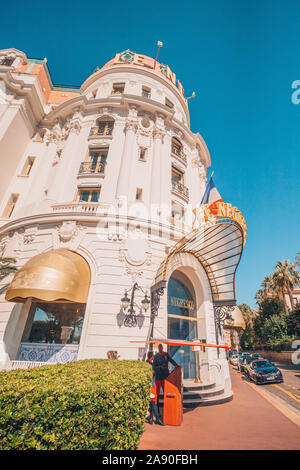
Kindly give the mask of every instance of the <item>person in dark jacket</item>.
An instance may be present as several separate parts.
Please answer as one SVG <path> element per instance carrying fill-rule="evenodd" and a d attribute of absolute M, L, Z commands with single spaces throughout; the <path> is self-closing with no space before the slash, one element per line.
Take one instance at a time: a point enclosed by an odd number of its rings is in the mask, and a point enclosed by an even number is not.
<path fill-rule="evenodd" d="M 150 400 L 149 415 L 146 419 L 149 424 L 153 424 L 153 419 L 155 416 L 155 423 L 160 425 L 164 425 L 160 418 L 159 413 L 157 406 L 157 398 L 155 382 L 154 375 L 154 370 L 152 368 L 153 372 L 153 375 L 151 389 Z M 148 354 L 148 356 L 146 362 L 148 362 L 151 366 L 154 358 L 154 354 L 151 350 Z"/>
<path fill-rule="evenodd" d="M 169 376 L 170 372 L 169 371 L 168 362 L 171 362 L 175 367 L 179 365 L 171 357 L 168 353 L 163 350 L 163 345 L 159 344 L 158 348 L 158 352 L 155 356 L 152 363 L 154 374 L 156 390 L 157 400 L 157 406 L 158 404 L 158 400 L 161 387 L 164 392 L 164 383 L 165 379 Z"/>

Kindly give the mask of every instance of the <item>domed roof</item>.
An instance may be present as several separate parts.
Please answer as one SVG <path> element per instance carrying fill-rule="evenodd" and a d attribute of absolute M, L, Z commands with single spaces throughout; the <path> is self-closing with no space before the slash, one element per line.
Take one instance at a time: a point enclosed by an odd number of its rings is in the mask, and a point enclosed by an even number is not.
<path fill-rule="evenodd" d="M 136 65 L 142 65 L 149 68 L 161 73 L 160 64 L 151 57 L 137 53 L 128 49 L 120 53 L 117 53 L 115 57 L 103 65 L 102 69 L 107 68 L 113 65 L 120 64 L 129 65 L 127 64 Z"/>

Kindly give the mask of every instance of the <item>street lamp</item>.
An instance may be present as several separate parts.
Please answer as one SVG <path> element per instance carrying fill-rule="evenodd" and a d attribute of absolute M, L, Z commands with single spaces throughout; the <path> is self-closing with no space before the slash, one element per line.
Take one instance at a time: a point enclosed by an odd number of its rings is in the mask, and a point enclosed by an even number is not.
<path fill-rule="evenodd" d="M 134 306 L 140 309 L 142 308 L 145 313 L 148 309 L 150 304 L 150 300 L 145 292 L 136 282 L 131 289 L 125 291 L 124 297 L 122 297 L 121 302 L 121 306 L 125 314 L 124 322 L 124 326 L 129 327 L 135 327 L 137 324 L 137 319 L 135 310 Z M 146 295 L 141 302 L 141 308 L 134 300 L 135 293 L 138 289 Z M 129 299 L 128 293 L 131 292 L 131 296 Z"/>

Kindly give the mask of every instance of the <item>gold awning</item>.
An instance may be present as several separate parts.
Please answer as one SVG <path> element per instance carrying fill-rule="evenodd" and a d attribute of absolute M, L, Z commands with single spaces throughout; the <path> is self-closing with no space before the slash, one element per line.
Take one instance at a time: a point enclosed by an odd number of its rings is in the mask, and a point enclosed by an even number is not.
<path fill-rule="evenodd" d="M 15 275 L 6 293 L 6 300 L 14 302 L 24 302 L 29 298 L 50 302 L 67 301 L 81 303 L 86 303 L 88 295 L 90 283 L 90 269 L 85 259 L 77 253 L 68 249 L 63 248 L 52 250 L 35 256 L 28 261 Z"/>

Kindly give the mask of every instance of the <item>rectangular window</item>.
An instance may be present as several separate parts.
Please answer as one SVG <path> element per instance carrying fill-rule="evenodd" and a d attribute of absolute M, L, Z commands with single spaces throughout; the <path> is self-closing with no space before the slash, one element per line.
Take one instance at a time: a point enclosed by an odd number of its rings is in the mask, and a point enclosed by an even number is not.
<path fill-rule="evenodd" d="M 139 152 L 139 159 L 143 161 L 147 160 L 146 159 L 146 148 L 140 147 Z"/>
<path fill-rule="evenodd" d="M 165 98 L 165 105 L 171 109 L 175 108 L 174 107 L 174 104 L 167 98 Z"/>
<path fill-rule="evenodd" d="M 61 302 L 57 303 L 41 303 L 33 302 L 30 309 L 22 338 L 22 342 L 52 344 L 79 344 L 84 318 L 85 308 L 85 304 L 75 303 L 70 302 L 66 303 Z"/>
<path fill-rule="evenodd" d="M 80 188 L 78 192 L 78 202 L 98 202 L 99 200 L 100 192 L 100 188 Z"/>
<path fill-rule="evenodd" d="M 98 127 L 98 135 L 112 135 L 112 133 L 114 125 L 114 121 L 100 121 Z"/>
<path fill-rule="evenodd" d="M 21 173 L 22 176 L 28 176 L 30 174 L 35 158 L 30 156 L 28 158 L 27 156 L 26 162 Z"/>
<path fill-rule="evenodd" d="M 108 147 L 101 149 L 96 149 L 90 150 L 87 160 L 87 161 L 81 163 L 79 173 L 86 173 L 103 174 L 105 170 L 105 168 L 107 161 Z"/>
<path fill-rule="evenodd" d="M 137 188 L 136 191 L 136 200 L 141 201 L 142 199 L 142 190 L 143 192 L 142 188 Z"/>
<path fill-rule="evenodd" d="M 146 98 L 151 98 L 151 89 L 147 87 L 144 87 L 143 85 L 142 90 L 142 96 Z"/>
<path fill-rule="evenodd" d="M 113 95 L 117 94 L 121 94 L 124 93 L 125 87 L 125 83 L 116 83 L 114 84 L 113 85 L 112 93 Z"/>
<path fill-rule="evenodd" d="M 11 217 L 12 214 L 18 199 L 19 195 L 20 194 L 12 194 L 7 204 L 4 212 L 3 217 L 7 218 Z"/>
<path fill-rule="evenodd" d="M 172 166 L 172 183 L 177 184 L 183 184 L 183 181 L 184 173 L 179 170 L 176 168 Z"/>

